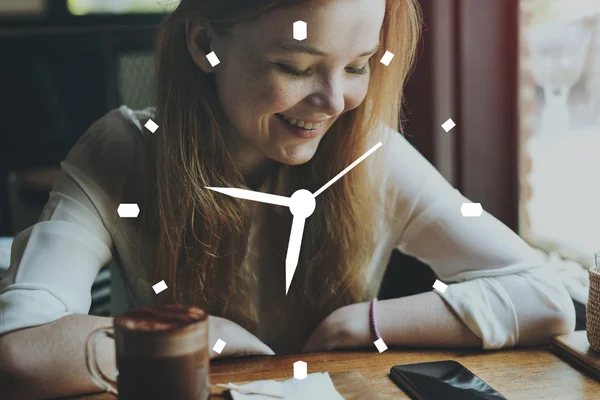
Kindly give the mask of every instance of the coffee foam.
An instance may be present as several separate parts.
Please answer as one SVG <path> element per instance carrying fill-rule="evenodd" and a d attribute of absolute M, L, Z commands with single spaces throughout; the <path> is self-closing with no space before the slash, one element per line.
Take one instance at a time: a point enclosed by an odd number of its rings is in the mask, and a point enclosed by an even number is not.
<path fill-rule="evenodd" d="M 194 306 L 180 305 L 161 305 L 163 306 L 144 307 L 129 311 L 115 318 L 115 326 L 119 326 L 125 329 L 135 331 L 173 331 L 178 330 L 207 319 L 207 314 L 202 310 Z"/>
<path fill-rule="evenodd" d="M 196 307 L 183 305 L 166 305 L 162 306 L 137 308 L 114 318 L 115 333 L 120 354 L 134 354 L 163 357 L 184 355 L 200 351 L 208 346 L 208 327 L 207 314 L 202 310 Z"/>

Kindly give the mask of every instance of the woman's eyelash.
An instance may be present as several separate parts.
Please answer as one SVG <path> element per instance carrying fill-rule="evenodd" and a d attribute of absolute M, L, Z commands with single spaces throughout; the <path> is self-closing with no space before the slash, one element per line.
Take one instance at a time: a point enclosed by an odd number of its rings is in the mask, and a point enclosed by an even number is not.
<path fill-rule="evenodd" d="M 308 70 L 303 71 L 299 71 L 284 64 L 278 63 L 277 64 L 282 71 L 290 75 L 297 77 L 306 77 L 310 76 L 310 71 Z M 348 68 L 349 72 L 350 73 L 358 75 L 365 75 L 368 71 L 369 63 L 363 67 L 359 69 L 353 68 Z"/>

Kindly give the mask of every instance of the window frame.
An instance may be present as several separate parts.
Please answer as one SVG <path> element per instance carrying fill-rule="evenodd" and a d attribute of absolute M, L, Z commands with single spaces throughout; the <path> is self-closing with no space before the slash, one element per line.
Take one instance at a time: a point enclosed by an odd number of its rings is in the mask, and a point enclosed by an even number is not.
<path fill-rule="evenodd" d="M 440 172 L 452 185 L 473 202 L 481 203 L 483 208 L 515 232 L 519 233 L 519 108 L 518 104 L 519 62 L 519 0 L 488 1 L 472 0 L 420 0 L 423 13 L 424 29 L 415 72 L 408 83 L 405 94 L 408 108 L 406 130 L 412 143 Z M 441 126 L 449 117 L 458 125 L 447 134 Z"/>

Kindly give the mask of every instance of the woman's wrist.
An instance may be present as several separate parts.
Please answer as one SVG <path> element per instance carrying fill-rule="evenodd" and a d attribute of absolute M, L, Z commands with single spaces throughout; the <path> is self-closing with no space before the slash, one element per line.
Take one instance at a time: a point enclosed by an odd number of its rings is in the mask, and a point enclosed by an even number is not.
<path fill-rule="evenodd" d="M 344 322 L 343 327 L 343 331 L 340 336 L 341 336 L 343 343 L 343 347 L 351 348 L 362 347 L 367 347 L 373 344 L 371 329 L 371 325 L 369 316 L 370 304 L 369 302 L 364 302 L 346 306 L 338 310 L 342 313 Z"/>
<path fill-rule="evenodd" d="M 377 340 L 382 339 L 380 332 L 378 328 L 377 319 L 377 314 L 376 310 L 377 308 L 377 297 L 374 297 L 370 303 L 369 312 L 370 325 L 372 338 L 374 343 Z"/>

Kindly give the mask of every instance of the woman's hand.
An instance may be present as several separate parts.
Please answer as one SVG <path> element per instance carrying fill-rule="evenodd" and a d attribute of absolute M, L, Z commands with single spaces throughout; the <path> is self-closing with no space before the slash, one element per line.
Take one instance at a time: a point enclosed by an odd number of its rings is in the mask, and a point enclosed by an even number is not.
<path fill-rule="evenodd" d="M 305 346 L 302 352 L 308 352 L 329 351 L 334 349 L 366 347 L 372 344 L 369 313 L 369 303 L 358 303 L 343 307 L 334 311 L 322 321 L 312 334 Z"/>
<path fill-rule="evenodd" d="M 222 357 L 257 355 L 274 355 L 275 353 L 265 344 L 255 336 L 239 325 L 227 319 L 213 316 L 209 316 L 209 351 L 211 359 Z M 212 348 L 219 338 L 227 343 L 220 355 L 211 349 Z"/>

